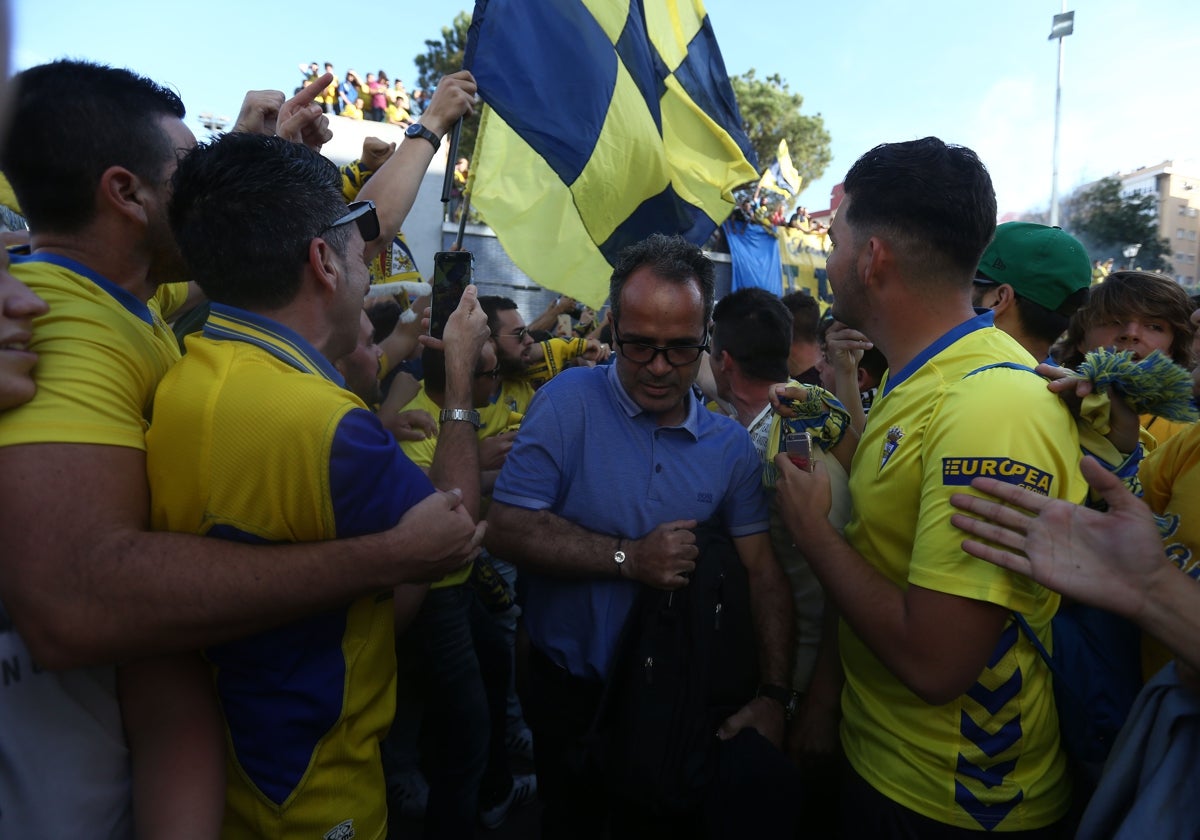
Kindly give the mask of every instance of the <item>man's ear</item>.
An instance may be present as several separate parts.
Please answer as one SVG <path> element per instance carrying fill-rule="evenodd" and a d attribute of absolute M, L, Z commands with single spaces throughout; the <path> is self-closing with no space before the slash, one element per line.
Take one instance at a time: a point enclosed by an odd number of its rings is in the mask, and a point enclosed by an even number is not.
<path fill-rule="evenodd" d="M 102 173 L 96 196 L 97 205 L 103 203 L 123 216 L 139 222 L 144 225 L 148 223 L 148 215 L 144 206 L 143 183 L 139 177 L 124 167 L 111 166 Z"/>
<path fill-rule="evenodd" d="M 313 275 L 318 287 L 330 294 L 336 292 L 338 285 L 342 280 L 340 268 L 335 258 L 334 250 L 326 240 L 319 236 L 311 239 L 309 243 L 307 264 Z"/>
<path fill-rule="evenodd" d="M 860 252 L 859 261 L 862 272 L 862 282 L 867 285 L 876 285 L 878 280 L 891 276 L 895 265 L 895 253 L 890 242 L 886 239 L 879 236 L 870 236 Z"/>
<path fill-rule="evenodd" d="M 1008 284 L 1001 284 L 995 288 L 997 296 L 996 302 L 992 307 L 993 312 L 997 315 L 1002 314 L 1012 308 L 1015 304 L 1016 295 L 1012 286 Z"/>
<path fill-rule="evenodd" d="M 718 365 L 721 370 L 725 372 L 730 372 L 733 368 L 735 363 L 733 357 L 729 354 L 727 350 L 721 349 L 718 355 Z"/>

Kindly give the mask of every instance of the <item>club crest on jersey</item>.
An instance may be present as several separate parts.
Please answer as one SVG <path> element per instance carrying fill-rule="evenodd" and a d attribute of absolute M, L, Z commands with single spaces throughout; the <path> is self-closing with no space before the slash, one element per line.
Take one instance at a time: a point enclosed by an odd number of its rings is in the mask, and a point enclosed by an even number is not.
<path fill-rule="evenodd" d="M 899 443 L 905 437 L 905 432 L 899 425 L 891 427 L 887 432 L 881 459 L 880 468 L 882 469 L 895 451 Z"/>
<path fill-rule="evenodd" d="M 324 840 L 352 840 L 356 835 L 353 826 L 353 819 L 349 819 L 335 826 L 325 833 Z"/>
<path fill-rule="evenodd" d="M 990 477 L 1044 495 L 1050 494 L 1054 476 L 1043 470 L 1007 457 L 943 457 L 943 485 L 966 486 L 976 477 Z"/>

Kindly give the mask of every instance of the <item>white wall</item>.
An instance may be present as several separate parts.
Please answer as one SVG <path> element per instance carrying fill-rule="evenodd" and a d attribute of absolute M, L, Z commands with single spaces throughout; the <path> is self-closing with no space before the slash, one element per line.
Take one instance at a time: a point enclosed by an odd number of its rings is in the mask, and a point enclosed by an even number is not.
<path fill-rule="evenodd" d="M 433 254 L 441 248 L 442 207 L 441 196 L 448 152 L 448 140 L 444 139 L 440 150 L 434 157 L 423 179 L 416 201 L 403 226 L 403 232 L 423 275 L 427 278 L 432 274 Z M 321 153 L 340 166 L 360 157 L 364 138 L 371 136 L 399 144 L 404 141 L 403 128 L 388 124 L 330 116 L 329 122 L 334 138 L 324 146 Z M 426 143 L 418 139 L 410 142 Z"/>

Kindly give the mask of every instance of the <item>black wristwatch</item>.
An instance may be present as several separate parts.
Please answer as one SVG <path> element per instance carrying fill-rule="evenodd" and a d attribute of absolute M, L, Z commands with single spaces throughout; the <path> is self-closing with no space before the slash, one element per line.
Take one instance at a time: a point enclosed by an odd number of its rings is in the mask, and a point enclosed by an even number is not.
<path fill-rule="evenodd" d="M 785 720 L 791 721 L 797 710 L 799 699 L 799 693 L 775 684 L 760 684 L 756 696 L 774 700 L 782 704 L 785 714 Z"/>
<path fill-rule="evenodd" d="M 440 149 L 441 141 L 438 136 L 418 122 L 413 122 L 405 131 L 406 138 L 415 138 L 419 137 L 428 141 L 436 150 Z"/>

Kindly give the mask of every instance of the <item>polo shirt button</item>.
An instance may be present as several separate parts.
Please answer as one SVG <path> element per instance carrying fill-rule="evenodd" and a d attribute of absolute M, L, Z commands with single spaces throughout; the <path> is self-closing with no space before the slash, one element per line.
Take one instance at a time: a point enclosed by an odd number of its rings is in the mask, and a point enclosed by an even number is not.
<path fill-rule="evenodd" d="M 661 473 L 662 469 L 663 469 L 661 464 L 656 464 L 655 469 L 656 473 Z"/>

